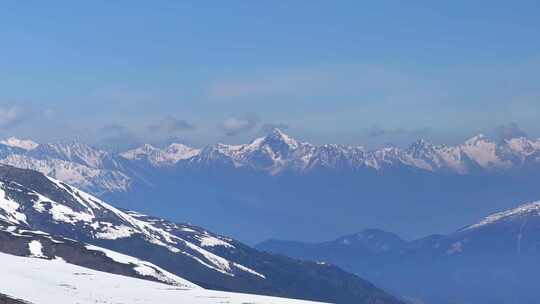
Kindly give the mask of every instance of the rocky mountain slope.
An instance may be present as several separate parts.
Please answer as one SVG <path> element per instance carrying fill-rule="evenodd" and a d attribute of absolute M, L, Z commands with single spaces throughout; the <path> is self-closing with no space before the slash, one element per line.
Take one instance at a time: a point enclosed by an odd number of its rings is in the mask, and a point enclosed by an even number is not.
<path fill-rule="evenodd" d="M 4 295 L 0 294 L 0 304 L 26 304 L 21 300 L 15 299 L 11 297 Z"/>
<path fill-rule="evenodd" d="M 183 288 L 199 288 L 198 286 L 172 274 L 148 262 L 99 247 L 86 244 L 70 239 L 54 236 L 41 231 L 29 231 L 16 226 L 11 225 L 0 220 L 0 252 L 25 257 L 31 257 L 52 260 L 61 260 L 68 263 L 106 272 L 164 283 L 177 286 Z"/>
<path fill-rule="evenodd" d="M 312 262 L 306 262 L 260 252 L 230 238 L 214 234 L 204 229 L 186 224 L 179 224 L 134 212 L 120 210 L 85 192 L 35 171 L 2 165 L 0 171 L 0 235 L 3 239 L 0 246 L 1 251 L 13 254 L 38 256 L 52 259 L 60 258 L 86 267 L 94 265 L 94 269 L 103 270 L 103 264 L 118 268 L 116 273 L 149 276 L 157 280 L 170 283 L 175 280 L 181 285 L 195 284 L 205 288 L 343 303 L 399 303 L 369 283 L 336 267 Z M 115 262 L 115 256 L 102 248 L 130 256 Z M 74 244 L 68 240 L 75 240 L 92 246 Z M 119 267 L 127 258 L 129 267 Z"/>

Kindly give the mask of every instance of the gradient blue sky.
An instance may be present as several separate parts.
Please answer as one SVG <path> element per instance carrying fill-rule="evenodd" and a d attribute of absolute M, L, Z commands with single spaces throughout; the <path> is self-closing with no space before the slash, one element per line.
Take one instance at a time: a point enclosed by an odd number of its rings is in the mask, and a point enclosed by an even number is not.
<path fill-rule="evenodd" d="M 531 136 L 540 137 L 540 5 L 535 1 L 369 1 L 245 1 L 48 1 L 3 1 L 0 8 L 0 84 L 0 136 L 16 135 L 44 141 L 77 138 L 96 143 L 121 145 L 144 141 L 160 142 L 173 137 L 198 146 L 216 142 L 242 142 L 259 134 L 272 125 L 287 127 L 289 133 L 309 141 L 373 145 L 391 142 L 402 144 L 421 136 L 436 142 L 456 142 L 480 132 L 489 133 L 496 127 L 514 122 Z"/>

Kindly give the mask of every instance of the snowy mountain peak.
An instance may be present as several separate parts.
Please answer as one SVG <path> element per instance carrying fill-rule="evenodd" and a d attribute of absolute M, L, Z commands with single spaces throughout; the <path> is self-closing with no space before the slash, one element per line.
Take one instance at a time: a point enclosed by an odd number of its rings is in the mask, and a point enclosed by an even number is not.
<path fill-rule="evenodd" d="M 0 141 L 0 143 L 9 146 L 14 147 L 21 148 L 25 150 L 31 150 L 37 147 L 39 144 L 31 140 L 27 139 L 21 139 L 14 137 L 10 137 L 8 138 Z"/>
<path fill-rule="evenodd" d="M 491 225 L 505 221 L 517 219 L 522 219 L 523 217 L 534 216 L 540 216 L 540 201 L 524 204 L 516 208 L 492 214 L 488 216 L 479 222 L 470 226 L 466 227 L 464 230 L 472 229 L 486 226 Z"/>
<path fill-rule="evenodd" d="M 274 128 L 264 139 L 265 142 L 269 144 L 285 144 L 291 148 L 297 148 L 299 145 L 298 141 L 286 134 L 278 128 Z"/>
<path fill-rule="evenodd" d="M 165 150 L 170 159 L 177 161 L 190 158 L 198 154 L 202 150 L 194 148 L 193 148 L 183 144 L 179 143 L 172 143 L 172 144 L 168 146 Z"/>
<path fill-rule="evenodd" d="M 131 160 L 137 160 L 146 159 L 154 155 L 159 153 L 159 149 L 149 144 L 146 144 L 134 149 L 126 151 L 120 154 L 123 158 Z"/>
<path fill-rule="evenodd" d="M 466 145 L 475 145 L 479 143 L 480 142 L 486 142 L 490 140 L 483 134 L 481 133 L 468 139 L 463 143 Z"/>
<path fill-rule="evenodd" d="M 101 150 L 79 142 L 41 144 L 30 150 L 0 144 L 0 162 L 18 167 L 36 170 L 73 184 L 94 193 L 104 193 L 129 190 L 130 185 L 137 181 L 148 183 L 144 171 L 151 168 L 157 170 L 179 167 L 188 167 L 195 170 L 209 170 L 209 168 L 248 168 L 272 175 L 280 174 L 288 171 L 300 173 L 314 172 L 319 169 L 356 171 L 363 170 L 378 170 L 410 168 L 434 172 L 456 173 L 461 175 L 468 174 L 482 170 L 490 171 L 511 170 L 540 165 L 540 141 L 522 137 L 498 141 L 490 140 L 482 134 L 473 137 L 458 145 L 435 145 L 423 139 L 417 141 L 405 149 L 393 146 L 387 146 L 374 150 L 367 150 L 356 146 L 327 144 L 319 146 L 297 140 L 276 127 L 267 136 L 258 138 L 247 144 L 220 144 L 210 145 L 201 150 L 179 143 L 174 143 L 162 149 L 148 144 L 119 154 Z M 11 145 L 19 145 L 20 139 L 9 139 Z M 30 143 L 24 147 L 32 147 Z"/>
<path fill-rule="evenodd" d="M 25 155 L 33 158 L 43 160 L 56 159 L 70 162 L 83 165 L 92 168 L 102 168 L 111 164 L 111 158 L 108 152 L 78 141 L 67 141 L 65 142 L 41 144 L 30 151 Z"/>
<path fill-rule="evenodd" d="M 514 153 L 522 154 L 528 156 L 540 150 L 540 140 L 532 140 L 528 138 L 524 137 L 517 137 L 510 139 L 505 139 L 504 142 Z"/>
<path fill-rule="evenodd" d="M 122 153 L 122 155 L 129 159 L 139 157 L 137 156 L 143 155 L 147 155 L 154 152 L 159 151 L 159 149 L 150 144 L 145 144 L 137 148 Z"/>
<path fill-rule="evenodd" d="M 199 149 L 192 148 L 180 143 L 173 143 L 163 150 L 146 143 L 141 147 L 119 154 L 124 158 L 130 160 L 147 161 L 154 166 L 161 166 L 174 164 L 181 160 L 190 158 L 200 153 Z"/>

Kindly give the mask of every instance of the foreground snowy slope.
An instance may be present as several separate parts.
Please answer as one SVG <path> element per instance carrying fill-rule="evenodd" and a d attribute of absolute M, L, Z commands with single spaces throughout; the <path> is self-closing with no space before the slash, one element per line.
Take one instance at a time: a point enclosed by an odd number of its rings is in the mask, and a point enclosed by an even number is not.
<path fill-rule="evenodd" d="M 270 297 L 195 289 L 185 289 L 153 282 L 100 272 L 69 264 L 59 260 L 47 260 L 35 258 L 18 257 L 0 253 L 0 264 L 2 268 L 0 275 L 0 294 L 4 294 L 36 304 L 70 304 L 74 303 L 85 304 L 95 303 L 136 304 L 176 304 L 180 303 L 201 304 L 228 303 L 233 304 L 249 303 L 256 304 L 307 304 L 312 302 Z"/>
<path fill-rule="evenodd" d="M 115 274 L 159 282 L 179 287 L 192 289 L 200 287 L 186 280 L 168 272 L 153 264 L 133 257 L 99 247 L 86 244 L 73 240 L 51 235 L 41 231 L 29 231 L 9 224 L 0 219 L 0 252 L 17 256 L 26 257 L 38 257 L 44 259 L 54 260 L 58 259 L 74 265 Z"/>

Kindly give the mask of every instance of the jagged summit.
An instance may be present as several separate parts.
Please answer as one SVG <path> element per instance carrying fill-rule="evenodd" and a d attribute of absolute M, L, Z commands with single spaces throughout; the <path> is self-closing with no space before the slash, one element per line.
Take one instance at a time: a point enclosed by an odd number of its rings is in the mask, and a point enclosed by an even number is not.
<path fill-rule="evenodd" d="M 467 145 L 472 145 L 476 144 L 480 142 L 490 141 L 490 139 L 482 133 L 480 133 L 476 135 L 466 140 L 465 140 L 464 144 Z"/>
<path fill-rule="evenodd" d="M 135 161 L 145 161 L 154 166 L 163 166 L 172 165 L 178 162 L 178 161 L 190 158 L 198 154 L 201 150 L 179 143 L 173 143 L 163 149 L 158 148 L 150 144 L 145 144 L 137 148 L 122 153 L 119 155 L 125 159 Z"/>
<path fill-rule="evenodd" d="M 372 170 L 382 171 L 390 169 L 413 170 L 462 174 L 469 174 L 473 172 L 511 170 L 540 165 L 540 139 L 516 138 L 499 141 L 493 141 L 482 134 L 470 138 L 458 145 L 435 145 L 421 138 L 405 149 L 394 146 L 387 146 L 373 151 L 356 146 L 325 144 L 315 145 L 298 140 L 276 127 L 265 136 L 257 138 L 246 144 L 217 144 L 198 149 L 179 143 L 174 143 L 163 149 L 147 144 L 122 153 L 115 153 L 101 150 L 81 142 L 41 144 L 30 150 L 5 145 L 0 147 L 0 162 L 23 168 L 34 169 L 72 183 L 85 189 L 99 193 L 126 191 L 134 179 L 146 180 L 144 174 L 137 171 L 143 169 L 187 168 L 198 171 L 222 168 L 234 169 L 245 168 L 273 175 L 285 172 L 308 173 L 320 170 L 345 170 L 349 171 Z M 11 140 L 13 146 L 18 142 Z"/>
<path fill-rule="evenodd" d="M 159 149 L 150 144 L 144 144 L 141 146 L 121 153 L 120 155 L 125 158 L 133 160 L 145 158 L 151 155 L 156 153 L 160 150 Z"/>
<path fill-rule="evenodd" d="M 299 144 L 298 145 L 298 141 L 293 138 L 285 133 L 280 129 L 279 128 L 275 128 L 264 138 L 265 142 L 270 143 L 282 143 L 287 145 L 291 148 L 297 148 Z"/>
<path fill-rule="evenodd" d="M 540 151 L 540 140 L 533 140 L 526 137 L 517 137 L 510 139 L 505 139 L 504 144 L 508 146 L 510 149 L 516 153 L 520 153 L 526 156 L 529 156 Z"/>
<path fill-rule="evenodd" d="M 48 159 L 52 158 L 81 164 L 93 168 L 99 168 L 104 167 L 109 164 L 111 156 L 109 152 L 79 141 L 64 141 L 62 142 L 41 144 L 27 153 L 28 156 L 39 159 Z"/>

